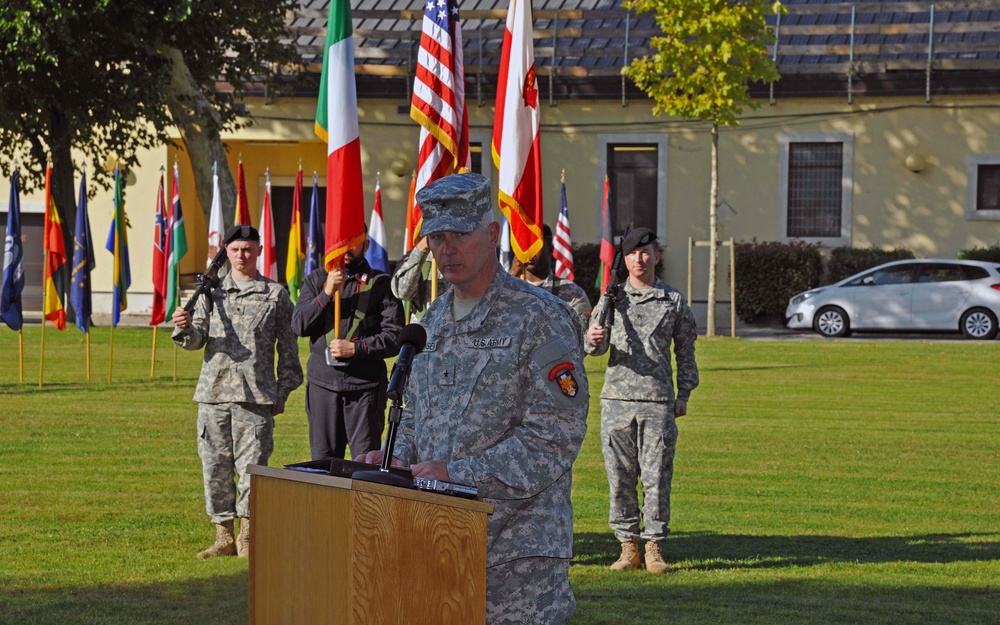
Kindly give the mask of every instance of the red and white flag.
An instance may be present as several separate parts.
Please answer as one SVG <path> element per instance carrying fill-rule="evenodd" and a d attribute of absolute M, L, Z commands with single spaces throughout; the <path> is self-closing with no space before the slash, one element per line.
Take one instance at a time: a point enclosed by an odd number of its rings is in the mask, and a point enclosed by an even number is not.
<path fill-rule="evenodd" d="M 561 205 L 558 220 L 553 239 L 553 257 L 555 261 L 555 275 L 560 278 L 571 281 L 575 280 L 572 250 L 572 243 L 566 196 L 564 173 L 561 183 Z"/>
<path fill-rule="evenodd" d="M 416 186 L 417 191 L 428 183 L 450 174 L 470 170 L 471 164 L 468 136 L 468 115 L 465 100 L 464 62 L 461 27 L 456 0 L 430 0 L 426 3 L 411 104 L 411 117 L 421 125 Z"/>
<path fill-rule="evenodd" d="M 165 199 L 164 176 L 162 165 L 158 189 L 155 210 L 154 238 L 152 270 L 153 294 L 153 300 L 150 324 L 155 326 L 165 321 L 166 286 L 167 278 L 167 262 L 166 251 L 168 226 L 168 214 Z"/>
<path fill-rule="evenodd" d="M 494 162 L 499 172 L 498 196 L 501 208 L 510 224 L 512 251 L 521 262 L 528 262 L 542 247 L 543 208 L 541 174 L 539 97 L 533 51 L 531 6 L 528 0 L 511 0 L 507 16 L 498 81 L 492 148 Z"/>
<path fill-rule="evenodd" d="M 246 188 L 244 168 L 241 159 L 238 164 L 237 199 L 237 203 L 235 209 L 235 225 L 252 225 Z"/>
<path fill-rule="evenodd" d="M 271 202 L 271 186 L 269 172 L 266 172 L 265 192 L 263 201 L 259 232 L 261 241 L 262 249 L 261 253 L 257 260 L 257 270 L 263 276 L 272 280 L 278 280 L 276 239 Z"/>

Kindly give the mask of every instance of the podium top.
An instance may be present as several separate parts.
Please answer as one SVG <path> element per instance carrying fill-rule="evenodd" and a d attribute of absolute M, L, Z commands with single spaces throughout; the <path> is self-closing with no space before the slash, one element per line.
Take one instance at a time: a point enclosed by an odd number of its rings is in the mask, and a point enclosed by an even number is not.
<path fill-rule="evenodd" d="M 430 503 L 455 508 L 492 514 L 494 509 L 493 504 L 482 501 L 444 495 L 413 489 L 402 488 L 347 478 L 259 465 L 248 465 L 247 472 L 251 475 L 318 485 L 370 493 L 397 498 Z"/>

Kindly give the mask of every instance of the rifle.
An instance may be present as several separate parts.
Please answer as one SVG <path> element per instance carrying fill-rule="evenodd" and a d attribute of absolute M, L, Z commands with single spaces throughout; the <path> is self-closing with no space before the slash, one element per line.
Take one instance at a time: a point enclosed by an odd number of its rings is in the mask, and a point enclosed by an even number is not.
<path fill-rule="evenodd" d="M 604 307 L 598 321 L 598 325 L 603 328 L 610 330 L 614 322 L 614 311 L 616 303 L 621 291 L 620 280 L 621 282 L 622 268 L 624 263 L 623 242 L 630 232 L 632 225 L 628 225 L 619 243 L 616 247 L 615 255 L 610 270 L 610 278 L 605 292 L 601 297 L 604 303 Z"/>
<path fill-rule="evenodd" d="M 227 259 L 225 244 L 221 247 L 205 272 L 197 277 L 197 286 L 194 293 L 184 307 L 187 312 L 193 315 L 198 298 L 203 295 L 208 297 L 214 289 L 218 286 L 219 282 L 218 274 Z M 211 311 L 211 300 L 209 300 L 209 308 Z"/>

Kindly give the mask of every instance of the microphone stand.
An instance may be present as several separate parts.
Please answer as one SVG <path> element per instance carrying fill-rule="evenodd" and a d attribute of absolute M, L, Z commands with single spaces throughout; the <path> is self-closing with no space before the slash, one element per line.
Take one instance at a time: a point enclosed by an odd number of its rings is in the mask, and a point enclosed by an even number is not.
<path fill-rule="evenodd" d="M 402 392 L 397 393 L 391 393 L 391 402 L 388 419 L 388 431 L 383 452 L 382 462 L 378 470 L 373 470 L 358 472 L 353 475 L 352 479 L 377 483 L 413 489 L 412 479 L 390 472 L 392 453 L 394 447 L 402 411 Z M 406 371 L 407 378 L 408 382 L 408 371 Z"/>

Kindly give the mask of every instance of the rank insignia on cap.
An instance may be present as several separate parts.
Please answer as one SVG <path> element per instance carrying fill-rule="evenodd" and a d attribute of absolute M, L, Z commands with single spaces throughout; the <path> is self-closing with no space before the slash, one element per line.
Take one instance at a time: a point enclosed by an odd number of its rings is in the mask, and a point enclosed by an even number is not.
<path fill-rule="evenodd" d="M 575 368 L 573 364 L 569 362 L 564 362 L 555 366 L 549 373 L 549 380 L 558 382 L 561 392 L 568 397 L 574 397 L 578 394 L 579 387 L 572 372 Z"/>
<path fill-rule="evenodd" d="M 241 236 L 242 238 L 246 238 L 250 236 L 250 226 L 248 225 L 243 225 L 241 228 Z"/>

